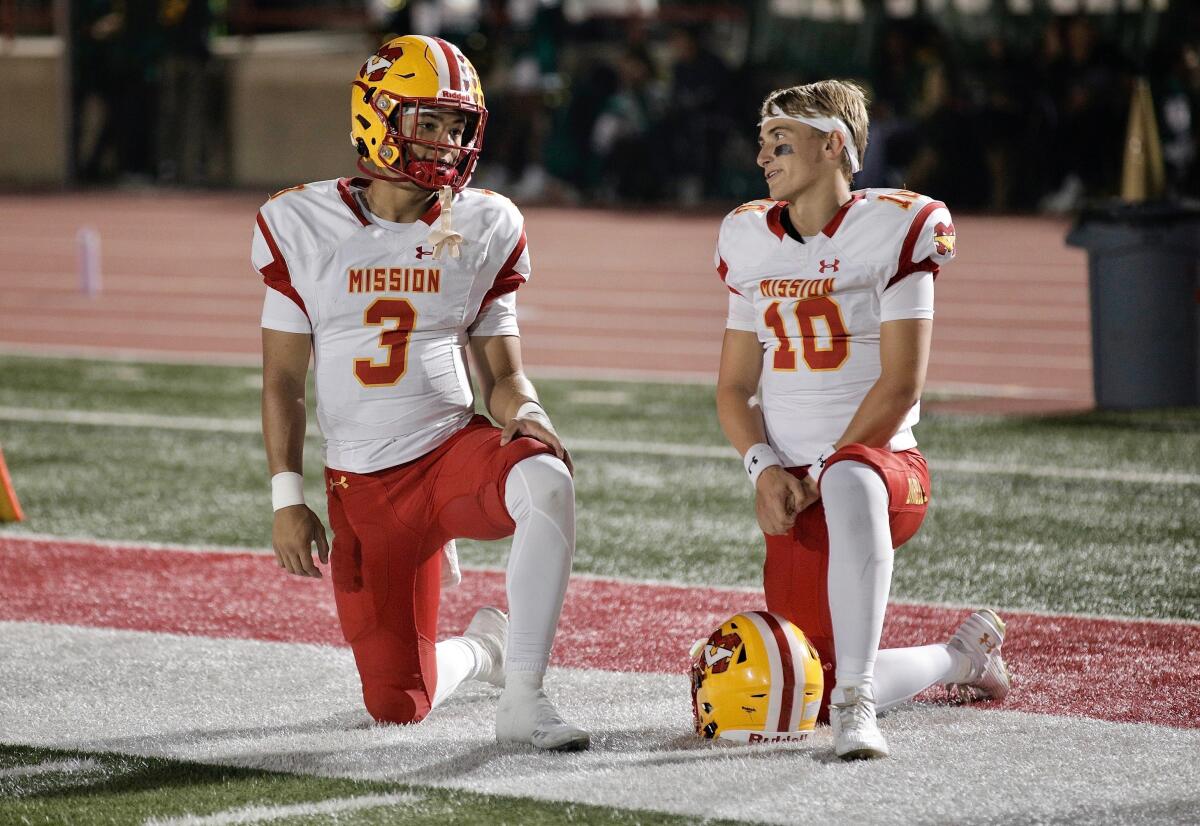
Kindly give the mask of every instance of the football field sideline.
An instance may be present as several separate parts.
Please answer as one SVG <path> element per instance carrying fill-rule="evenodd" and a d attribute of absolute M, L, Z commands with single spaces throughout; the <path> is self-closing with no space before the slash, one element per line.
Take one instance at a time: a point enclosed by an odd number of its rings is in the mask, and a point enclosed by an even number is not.
<path fill-rule="evenodd" d="M 164 430 L 236 434 L 261 434 L 261 419 L 187 416 L 124 412 L 120 411 L 64 410 L 30 407 L 0 406 L 0 421 L 7 421 L 123 428 L 148 428 Z M 1054 479 L 1121 482 L 1176 486 L 1200 485 L 1200 474 L 1190 473 L 1025 465 L 1014 463 L 955 460 L 931 457 L 939 471 L 981 475 L 1004 474 Z M 586 452 L 708 459 L 736 459 L 737 455 L 730 446 L 598 439 L 570 437 L 569 431 L 563 436 L 572 452 Z M 319 438 L 320 432 L 311 420 L 306 434 L 311 438 Z"/>
<path fill-rule="evenodd" d="M 0 715 L 5 743 L 140 755 L 311 775 L 369 780 L 707 817 L 790 824 L 808 806 L 837 822 L 875 822 L 884 810 L 890 822 L 929 822 L 931 814 L 957 811 L 975 821 L 1078 820 L 1185 822 L 1200 799 L 1199 710 L 1193 690 L 1200 668 L 1188 653 L 1200 644 L 1200 623 L 1158 624 L 1005 613 L 1017 686 L 1006 704 L 960 707 L 931 697 L 885 718 L 894 757 L 881 763 L 848 765 L 832 759 L 827 728 L 803 746 L 740 747 L 709 744 L 692 735 L 685 652 L 690 641 L 729 612 L 760 606 L 743 590 L 643 585 L 594 578 L 573 581 L 548 682 L 565 712 L 594 731 L 593 750 L 572 756 L 498 747 L 491 734 L 497 690 L 469 683 L 418 727 L 374 727 L 363 710 L 352 656 L 341 640 L 328 583 L 286 576 L 260 554 L 191 552 L 0 536 L 0 589 L 9 597 L 0 609 Z M 886 643 L 897 646 L 943 638 L 964 614 L 949 609 L 892 605 Z M 462 585 L 445 596 L 442 634 L 460 630 L 477 604 L 503 601 L 502 573 L 468 570 Z M 1152 673 L 1155 691 L 1136 689 Z"/>

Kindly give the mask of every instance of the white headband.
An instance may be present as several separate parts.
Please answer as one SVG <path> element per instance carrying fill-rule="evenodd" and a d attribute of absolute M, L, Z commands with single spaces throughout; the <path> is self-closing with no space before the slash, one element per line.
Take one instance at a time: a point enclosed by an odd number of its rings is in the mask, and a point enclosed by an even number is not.
<path fill-rule="evenodd" d="M 769 120 L 779 118 L 787 119 L 799 122 L 809 126 L 823 133 L 841 132 L 844 142 L 844 147 L 849 159 L 852 174 L 860 171 L 861 167 L 856 146 L 850 130 L 842 119 L 834 117 L 813 117 L 792 115 L 782 111 L 777 104 L 772 104 L 767 117 L 760 121 L 760 127 Z"/>

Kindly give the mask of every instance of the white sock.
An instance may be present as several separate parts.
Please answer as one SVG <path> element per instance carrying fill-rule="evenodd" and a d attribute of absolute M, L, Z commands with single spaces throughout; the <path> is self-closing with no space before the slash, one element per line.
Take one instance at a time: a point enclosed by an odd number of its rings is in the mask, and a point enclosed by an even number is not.
<path fill-rule="evenodd" d="M 886 711 L 903 703 L 933 684 L 960 681 L 970 675 L 971 661 L 961 652 L 945 644 L 933 644 L 925 646 L 878 650 L 873 679 L 878 712 Z"/>
<path fill-rule="evenodd" d="M 544 672 L 547 666 L 568 582 L 575 545 L 574 492 L 572 479 L 564 463 L 555 456 L 542 454 L 518 462 L 509 473 L 505 488 L 505 504 L 516 525 L 507 567 L 507 592 L 509 612 L 508 640 L 505 660 L 506 682 L 516 672 Z"/>
<path fill-rule="evenodd" d="M 885 484 L 875 470 L 859 462 L 843 461 L 830 466 L 820 479 L 829 537 L 828 594 L 837 664 L 836 685 L 871 685 L 891 581 L 893 557 L 888 512 L 888 494 Z"/>
<path fill-rule="evenodd" d="M 453 637 L 436 644 L 435 651 L 437 667 L 437 680 L 435 693 L 430 708 L 434 708 L 457 689 L 465 681 L 471 679 L 478 673 L 482 659 L 482 653 L 475 642 L 464 637 Z"/>

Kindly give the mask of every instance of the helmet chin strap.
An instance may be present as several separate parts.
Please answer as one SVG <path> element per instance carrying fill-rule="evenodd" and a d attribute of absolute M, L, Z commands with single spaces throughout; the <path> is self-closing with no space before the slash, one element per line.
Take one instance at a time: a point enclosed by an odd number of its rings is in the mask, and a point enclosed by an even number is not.
<path fill-rule="evenodd" d="M 452 229 L 451 222 L 451 211 L 453 196 L 453 191 L 449 185 L 442 185 L 438 197 L 438 201 L 440 208 L 440 218 L 438 227 L 430 232 L 428 240 L 434 247 L 433 259 L 439 259 L 443 248 L 448 249 L 451 258 L 460 258 L 460 247 L 464 240 L 462 234 Z"/>

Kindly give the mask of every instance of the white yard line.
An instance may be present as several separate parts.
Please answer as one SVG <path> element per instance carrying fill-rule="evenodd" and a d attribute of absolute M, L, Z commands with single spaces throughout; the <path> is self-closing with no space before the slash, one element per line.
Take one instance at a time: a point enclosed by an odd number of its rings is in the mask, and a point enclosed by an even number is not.
<path fill-rule="evenodd" d="M 156 364 L 184 364 L 202 366 L 258 367 L 262 364 L 259 353 L 197 353 L 193 352 L 33 343 L 0 343 L 0 355 L 46 358 L 103 359 L 118 362 Z M 675 383 L 713 385 L 716 379 L 716 371 L 681 371 L 526 364 L 527 371 L 533 378 L 619 382 Z M 985 384 L 949 381 L 926 383 L 926 393 L 933 395 L 1078 401 L 1079 394 L 1067 388 L 1036 387 L 1013 384 Z"/>
<path fill-rule="evenodd" d="M 208 417 L 174 416 L 106 411 L 53 410 L 17 407 L 0 407 L 0 420 L 113 427 L 144 428 L 242 434 L 257 434 L 261 432 L 260 420 Z M 1095 469 L 937 459 L 931 456 L 935 471 L 979 475 L 1010 475 L 1043 478 L 1151 484 L 1170 486 L 1200 485 L 1200 474 L 1151 472 L 1116 468 Z M 571 438 L 568 433 L 565 441 L 573 451 L 635 456 L 660 456 L 705 459 L 735 459 L 736 455 L 729 446 Z M 309 436 L 320 435 L 310 424 Z"/>
<path fill-rule="evenodd" d="M 49 774 L 70 774 L 97 771 L 102 768 L 98 762 L 90 758 L 83 759 L 73 759 L 58 761 L 51 761 L 30 765 L 0 768 L 0 779 L 28 777 Z"/>
<path fill-rule="evenodd" d="M 188 815 L 161 819 L 152 817 L 144 822 L 144 826 L 228 826 L 232 824 L 247 824 L 267 822 L 295 817 L 312 817 L 399 805 L 410 805 L 424 800 L 422 796 L 410 793 L 396 793 L 380 795 L 367 795 L 336 799 L 329 799 L 315 803 L 274 806 L 249 806 L 205 816 Z"/>
<path fill-rule="evenodd" d="M 693 736 L 687 676 L 551 668 L 546 683 L 566 716 L 593 731 L 592 750 L 569 755 L 498 746 L 492 732 L 498 690 L 476 683 L 466 685 L 416 727 L 379 727 L 368 724 L 350 651 L 334 647 L 195 637 L 32 623 L 0 622 L 0 718 L 6 721 L 5 741 L 49 747 L 124 753 L 328 777 L 359 778 L 529 798 L 671 812 L 684 816 L 794 824 L 797 812 L 820 811 L 833 822 L 888 822 L 905 823 L 958 821 L 968 800 L 971 820 L 991 822 L 1125 822 L 1142 813 L 1155 822 L 1184 822 L 1200 800 L 1199 730 L 1104 722 L 1093 719 L 926 705 L 892 713 L 882 723 L 893 752 L 889 760 L 850 766 L 831 759 L 829 729 L 819 728 L 807 745 L 781 747 L 715 746 Z"/>

